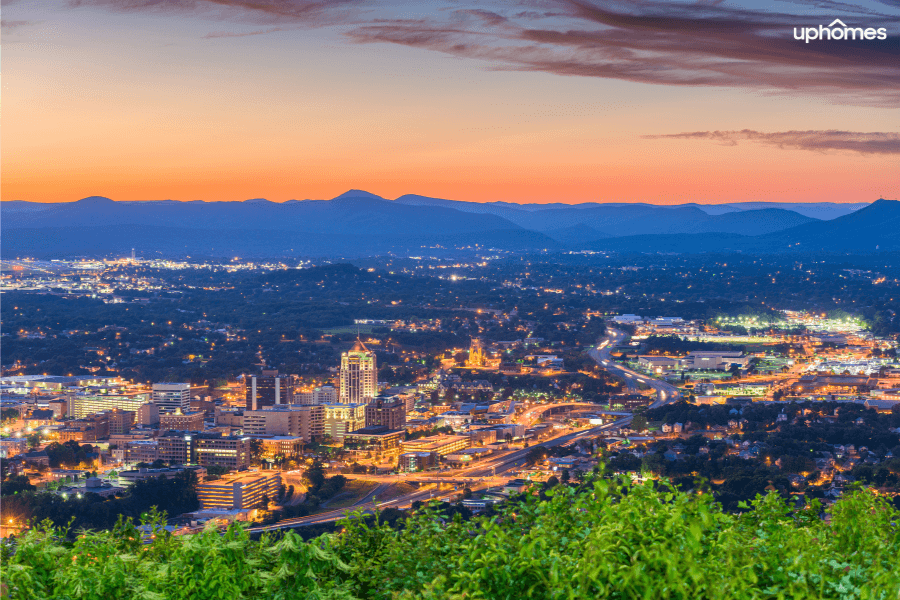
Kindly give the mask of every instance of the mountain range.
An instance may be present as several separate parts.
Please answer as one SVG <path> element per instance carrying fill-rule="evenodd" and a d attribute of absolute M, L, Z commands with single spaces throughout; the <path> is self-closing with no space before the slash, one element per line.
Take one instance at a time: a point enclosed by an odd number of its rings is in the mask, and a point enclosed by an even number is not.
<path fill-rule="evenodd" d="M 351 190 L 329 200 L 294 200 L 278 203 L 259 198 L 240 202 L 175 201 L 171 200 L 118 202 L 98 195 L 67 203 L 0 202 L 3 258 L 22 256 L 46 257 L 122 254 L 135 248 L 140 254 L 228 256 L 324 256 L 347 257 L 387 253 L 417 253 L 425 249 L 477 248 L 516 251 L 555 250 L 599 250 L 653 252 L 706 252 L 710 251 L 785 252 L 829 250 L 859 252 L 900 248 L 900 236 L 891 225 L 900 221 L 900 202 L 885 200 L 866 203 L 759 203 L 659 205 L 615 203 L 551 204 L 481 203 L 456 201 L 410 194 L 391 200 L 360 190 Z"/>

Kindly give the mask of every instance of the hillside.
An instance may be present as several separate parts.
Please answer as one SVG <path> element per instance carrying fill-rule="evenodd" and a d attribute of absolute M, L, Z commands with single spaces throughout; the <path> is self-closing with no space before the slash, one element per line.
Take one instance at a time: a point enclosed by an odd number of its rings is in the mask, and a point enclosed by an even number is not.
<path fill-rule="evenodd" d="M 200 534 L 173 537 L 161 530 L 144 546 L 136 529 L 126 523 L 107 533 L 88 533 L 64 544 L 65 532 L 52 528 L 31 530 L 19 540 L 14 556 L 4 550 L 1 574 L 10 598 L 131 599 L 241 598 L 245 599 L 296 598 L 391 600 L 511 599 L 650 598 L 736 600 L 767 598 L 815 599 L 896 598 L 900 589 L 896 560 L 900 547 L 895 525 L 900 515 L 885 499 L 867 491 L 849 492 L 829 509 L 830 523 L 820 518 L 818 500 L 808 509 L 795 509 L 776 494 L 757 499 L 745 514 L 724 513 L 709 494 L 679 492 L 651 483 L 635 486 L 609 479 L 597 479 L 578 488 L 560 485 L 539 494 L 523 495 L 487 516 L 465 520 L 436 512 L 439 508 L 419 509 L 400 529 L 363 520 L 344 520 L 339 534 L 326 534 L 307 543 L 294 531 L 253 542 L 240 524 L 233 524 L 223 536 L 213 525 Z M 387 508 L 396 521 L 403 513 Z"/>
<path fill-rule="evenodd" d="M 791 253 L 802 252 L 840 252 L 863 253 L 900 250 L 900 201 L 881 199 L 863 208 L 829 221 L 816 221 L 761 235 L 749 235 L 710 233 L 687 235 L 635 235 L 602 240 L 589 244 L 590 249 L 625 252 L 664 252 L 687 253 L 714 252 Z M 727 218 L 735 213 L 721 215 Z"/>
<path fill-rule="evenodd" d="M 260 198 L 239 202 L 174 201 L 118 202 L 96 195 L 73 202 L 44 204 L 15 201 L 0 203 L 2 227 L 2 256 L 56 257 L 119 254 L 132 248 L 146 256 L 185 255 L 267 257 L 287 256 L 354 257 L 388 253 L 418 252 L 427 249 L 444 252 L 456 249 L 494 249 L 510 251 L 578 250 L 586 249 L 631 252 L 708 252 L 717 251 L 784 252 L 823 250 L 863 252 L 900 247 L 893 225 L 900 222 L 895 202 L 883 200 L 857 210 L 859 205 L 820 203 L 803 208 L 795 204 L 747 203 L 728 205 L 664 205 L 612 203 L 556 204 L 552 205 L 461 202 L 408 194 L 391 200 L 360 190 L 350 190 L 330 200 L 293 200 L 279 204 Z M 818 220 L 800 212 L 828 215 L 844 212 L 832 220 Z"/>

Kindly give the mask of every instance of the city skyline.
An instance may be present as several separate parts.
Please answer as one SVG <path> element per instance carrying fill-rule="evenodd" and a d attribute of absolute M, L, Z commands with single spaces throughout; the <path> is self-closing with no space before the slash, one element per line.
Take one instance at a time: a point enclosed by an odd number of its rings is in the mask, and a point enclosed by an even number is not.
<path fill-rule="evenodd" d="M 868 202 L 879 197 L 896 197 L 896 163 L 900 149 L 896 6 L 875 1 L 826 7 L 801 2 L 787 7 L 764 2 L 702 4 L 625 2 L 607 6 L 573 2 L 461 5 L 399 3 L 377 6 L 353 2 L 221 3 L 209 1 L 167 3 L 84 0 L 76 2 L 4 3 L 5 114 L 2 199 L 60 203 L 96 194 L 120 200 L 183 200 L 230 201 L 261 197 L 274 201 L 331 197 L 356 187 L 390 198 L 410 193 L 467 201 L 710 203 L 749 201 Z M 888 26 L 888 39 L 862 42 L 794 39 L 794 27 L 830 24 L 837 17 L 849 26 Z"/>

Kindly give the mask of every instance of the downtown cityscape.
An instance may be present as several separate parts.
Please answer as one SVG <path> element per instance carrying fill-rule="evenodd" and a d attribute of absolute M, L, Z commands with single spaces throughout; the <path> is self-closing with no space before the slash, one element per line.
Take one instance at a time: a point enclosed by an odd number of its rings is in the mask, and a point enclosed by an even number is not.
<path fill-rule="evenodd" d="M 834 2 L 582 0 L 323 2 L 308 0 L 4 0 L 2 27 L 5 74 L 0 197 L 0 600 L 698 600 L 887 600 L 900 597 L 900 65 L 897 0 Z"/>

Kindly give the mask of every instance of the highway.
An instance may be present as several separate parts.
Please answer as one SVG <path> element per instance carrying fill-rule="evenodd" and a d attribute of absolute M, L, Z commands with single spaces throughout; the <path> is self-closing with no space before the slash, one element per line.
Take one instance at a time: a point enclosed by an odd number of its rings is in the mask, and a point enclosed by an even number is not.
<path fill-rule="evenodd" d="M 447 483 L 459 483 L 453 479 L 465 477 L 472 485 L 468 486 L 473 490 L 502 484 L 509 478 L 503 473 L 524 467 L 531 448 L 525 448 L 510 452 L 467 469 L 447 474 Z M 344 518 L 352 510 L 359 510 L 369 514 L 377 507 L 372 497 L 377 494 L 373 491 L 352 507 L 318 513 L 314 515 L 283 520 L 271 525 L 250 528 L 249 532 L 261 532 L 331 522 Z M 456 489 L 445 491 L 430 488 L 419 490 L 388 501 L 377 503 L 378 508 L 408 508 L 416 500 L 444 499 L 459 493 Z M 630 422 L 631 417 L 624 417 L 614 422 L 589 429 L 573 432 L 538 443 L 533 446 L 553 447 L 572 443 L 584 437 L 597 436 L 604 430 L 622 426 Z M 416 483 L 414 476 L 403 479 L 409 483 Z M 432 480 L 439 477 L 422 474 Z"/>
<path fill-rule="evenodd" d="M 446 477 L 447 483 L 461 485 L 464 478 L 471 489 L 477 489 L 501 484 L 506 478 L 505 473 L 522 468 L 526 463 L 531 448 L 523 448 L 490 458 L 466 469 L 430 474 L 424 473 L 418 476 L 431 482 Z M 587 352 L 602 367 L 626 380 L 634 380 L 644 383 L 657 391 L 657 400 L 649 406 L 655 408 L 674 401 L 680 397 L 680 392 L 674 386 L 633 371 L 612 361 L 610 355 L 610 348 L 625 338 L 625 333 L 609 328 L 607 336 L 596 348 Z M 330 522 L 344 518 L 349 510 L 361 510 L 368 513 L 377 508 L 373 498 L 387 488 L 387 483 L 383 483 L 350 508 L 345 508 L 282 521 L 272 525 L 250 528 L 251 533 Z M 582 438 L 596 436 L 608 429 L 621 427 L 630 423 L 632 417 L 628 416 L 607 424 L 558 436 L 533 445 L 551 447 L 571 444 Z M 376 503 L 378 508 L 407 508 L 416 500 L 438 499 L 450 497 L 459 492 L 455 490 L 441 492 L 434 489 L 421 489 L 389 501 Z M 418 478 L 413 474 L 402 479 L 408 483 L 416 483 Z M 530 410 L 543 410 L 542 406 Z"/>
<path fill-rule="evenodd" d="M 644 383 L 657 391 L 657 399 L 648 408 L 656 408 L 675 401 L 682 395 L 676 387 L 668 383 L 636 372 L 613 361 L 610 354 L 612 347 L 626 338 L 626 333 L 613 329 L 608 329 L 606 338 L 595 348 L 587 352 L 592 359 L 609 372 L 620 377 L 628 383 L 629 388 L 634 388 L 634 382 Z"/>

